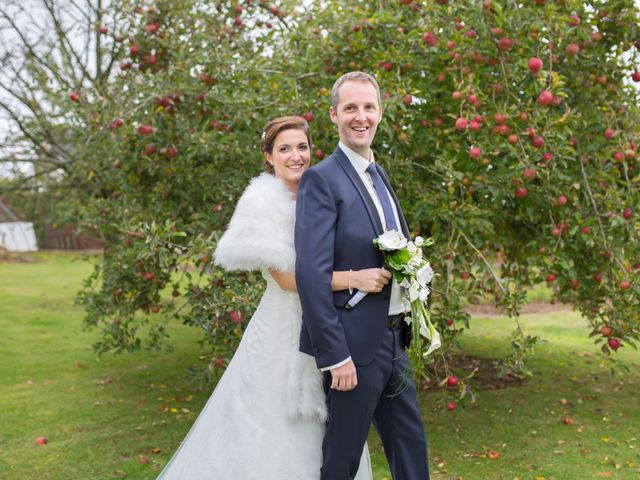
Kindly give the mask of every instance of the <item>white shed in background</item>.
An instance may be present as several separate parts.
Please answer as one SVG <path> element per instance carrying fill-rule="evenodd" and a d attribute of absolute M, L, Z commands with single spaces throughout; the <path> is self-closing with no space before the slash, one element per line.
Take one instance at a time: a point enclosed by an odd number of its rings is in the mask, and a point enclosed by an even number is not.
<path fill-rule="evenodd" d="M 18 219 L 0 199 L 0 248 L 10 252 L 32 252 L 38 250 L 37 242 L 33 224 L 29 222 L 23 222 Z"/>
<path fill-rule="evenodd" d="M 32 223 L 26 222 L 7 222 L 3 223 L 0 223 L 0 246 L 10 252 L 30 252 L 37 251 L 38 249 L 34 228 Z"/>

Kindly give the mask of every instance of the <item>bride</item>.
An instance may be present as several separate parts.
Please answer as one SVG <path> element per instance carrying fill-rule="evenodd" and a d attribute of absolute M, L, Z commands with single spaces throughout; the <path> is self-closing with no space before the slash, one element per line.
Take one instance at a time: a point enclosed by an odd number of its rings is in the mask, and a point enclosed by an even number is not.
<path fill-rule="evenodd" d="M 321 376 L 312 357 L 298 351 L 301 322 L 301 310 L 294 277 L 295 255 L 293 234 L 296 190 L 303 171 L 309 167 L 311 142 L 308 124 L 301 117 L 282 117 L 270 121 L 263 131 L 261 147 L 264 157 L 265 172 L 252 180 L 240 199 L 227 230 L 220 240 L 215 253 L 215 262 L 227 270 L 261 270 L 267 284 L 264 294 L 227 369 L 184 441 L 160 475 L 158 480 L 319 480 L 322 463 L 322 445 L 326 416 L 325 398 Z M 332 290 L 356 289 L 373 292 L 380 291 L 388 281 L 378 268 L 356 271 L 333 272 Z M 372 476 L 369 454 L 365 444 L 356 480 L 370 480 Z"/>

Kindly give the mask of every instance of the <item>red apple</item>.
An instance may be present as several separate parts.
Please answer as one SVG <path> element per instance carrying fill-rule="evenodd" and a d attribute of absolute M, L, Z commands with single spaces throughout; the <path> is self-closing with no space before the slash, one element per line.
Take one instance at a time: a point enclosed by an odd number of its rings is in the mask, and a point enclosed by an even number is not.
<path fill-rule="evenodd" d="M 532 57 L 529 61 L 528 63 L 528 67 L 533 73 L 537 72 L 542 68 L 543 64 L 542 60 L 536 57 Z"/>
<path fill-rule="evenodd" d="M 352 27 L 352 30 L 356 33 L 360 31 L 362 27 L 360 26 L 362 25 L 357 24 Z"/>
<path fill-rule="evenodd" d="M 542 159 L 545 163 L 549 161 L 553 158 L 553 154 L 548 152 L 543 154 Z"/>
<path fill-rule="evenodd" d="M 156 151 L 156 147 L 152 144 L 150 144 L 146 146 L 144 151 L 145 155 L 149 156 L 154 154 Z"/>
<path fill-rule="evenodd" d="M 607 325 L 603 325 L 600 329 L 600 334 L 605 337 L 610 337 L 613 333 L 613 329 L 612 327 Z"/>
<path fill-rule="evenodd" d="M 496 113 L 494 117 L 496 124 L 504 124 L 506 121 L 507 120 L 507 116 L 503 113 Z"/>
<path fill-rule="evenodd" d="M 628 220 L 629 219 L 632 217 L 633 213 L 632 209 L 630 208 L 625 208 L 623 211 L 623 217 Z"/>
<path fill-rule="evenodd" d="M 533 147 L 538 149 L 542 147 L 544 143 L 544 139 L 540 136 L 537 136 L 531 139 L 531 143 L 533 146 Z"/>
<path fill-rule="evenodd" d="M 237 310 L 232 310 L 229 315 L 230 319 L 233 323 L 237 324 L 241 323 L 243 317 L 241 312 Z"/>
<path fill-rule="evenodd" d="M 467 102 L 474 105 L 479 102 L 478 101 L 477 97 L 475 94 L 471 94 L 467 96 Z"/>
<path fill-rule="evenodd" d="M 522 199 L 527 197 L 528 196 L 528 192 L 527 188 L 523 187 L 519 187 L 515 189 L 515 196 L 518 198 Z"/>
<path fill-rule="evenodd" d="M 627 280 L 622 280 L 619 285 L 622 290 L 625 290 L 630 288 L 631 287 L 631 283 Z"/>
<path fill-rule="evenodd" d="M 144 56 L 143 60 L 146 64 L 151 65 L 155 64 L 157 61 L 157 56 L 152 54 L 150 54 Z"/>
<path fill-rule="evenodd" d="M 594 282 L 595 280 L 597 284 L 602 282 L 602 276 L 600 272 L 598 272 L 593 275 Z"/>
<path fill-rule="evenodd" d="M 144 28 L 146 32 L 150 34 L 156 34 L 160 26 L 159 23 L 155 22 L 153 23 L 147 24 Z"/>
<path fill-rule="evenodd" d="M 314 118 L 314 116 L 313 112 L 309 111 L 303 115 L 303 116 L 307 122 L 311 122 Z"/>
<path fill-rule="evenodd" d="M 433 32 L 429 31 L 430 32 L 426 32 L 423 36 L 423 40 L 426 45 L 431 46 L 437 46 L 439 42 L 438 38 Z"/>
<path fill-rule="evenodd" d="M 48 442 L 47 437 L 41 436 L 42 437 L 37 437 L 35 441 L 35 444 L 38 446 L 46 445 Z"/>
<path fill-rule="evenodd" d="M 138 134 L 143 135 L 150 135 L 152 134 L 154 130 L 153 126 L 145 124 L 139 126 L 137 130 Z"/>
<path fill-rule="evenodd" d="M 572 56 L 577 55 L 580 51 L 580 46 L 574 43 L 569 43 L 566 48 L 565 51 L 566 54 Z"/>
<path fill-rule="evenodd" d="M 564 195 L 559 195 L 556 199 L 556 203 L 559 205 L 564 205 L 566 204 L 568 200 L 566 196 Z"/>
<path fill-rule="evenodd" d="M 640 71 L 634 71 L 632 75 L 632 80 L 635 82 L 640 82 Z"/>
<path fill-rule="evenodd" d="M 154 305 L 150 306 L 152 307 L 150 308 L 152 313 L 158 313 L 160 312 L 160 308 L 159 306 L 154 304 Z"/>
<path fill-rule="evenodd" d="M 557 277 L 558 276 L 554 273 L 551 273 L 547 275 L 546 279 L 545 279 L 547 283 L 551 283 L 555 281 Z"/>
<path fill-rule="evenodd" d="M 465 130 L 468 126 L 468 121 L 464 118 L 460 117 L 456 120 L 455 125 L 456 129 L 460 130 L 461 131 Z"/>
<path fill-rule="evenodd" d="M 101 25 L 99 28 L 99 33 L 105 35 L 108 33 L 108 29 L 105 25 Z"/>
<path fill-rule="evenodd" d="M 498 42 L 498 46 L 500 50 L 511 50 L 513 46 L 513 40 L 510 39 L 506 37 L 502 37 L 504 38 L 500 38 Z"/>
<path fill-rule="evenodd" d="M 475 120 L 472 120 L 469 125 L 469 127 L 472 131 L 477 132 L 480 130 L 481 126 L 481 124 Z"/>
<path fill-rule="evenodd" d="M 171 158 L 175 158 L 177 156 L 178 152 L 175 146 L 171 145 L 167 147 L 166 152 L 166 156 L 171 159 Z"/>
<path fill-rule="evenodd" d="M 243 25 L 243 22 L 241 18 L 240 17 L 236 17 L 234 21 L 235 26 L 240 27 L 244 26 Z"/>
<path fill-rule="evenodd" d="M 590 232 L 590 227 L 586 226 L 583 226 L 581 229 L 582 233 L 586 235 L 588 235 Z"/>
<path fill-rule="evenodd" d="M 533 168 L 525 168 L 523 172 L 523 177 L 527 180 L 532 180 L 536 178 L 537 174 L 536 170 Z"/>
<path fill-rule="evenodd" d="M 620 340 L 616 338 L 612 337 L 610 338 L 609 338 L 607 343 L 612 350 L 617 351 L 621 344 Z"/>
<path fill-rule="evenodd" d="M 75 102 L 79 101 L 80 97 L 80 95 L 78 92 L 74 91 L 72 91 L 69 95 L 69 99 L 74 102 Z"/>
<path fill-rule="evenodd" d="M 446 322 L 448 326 L 452 326 L 454 322 L 452 318 L 451 320 L 450 318 L 446 320 Z"/>
<path fill-rule="evenodd" d="M 317 149 L 315 152 L 315 157 L 318 159 L 322 159 L 324 158 L 325 154 L 321 149 Z"/>
<path fill-rule="evenodd" d="M 155 277 L 154 273 L 152 272 L 146 272 L 144 276 L 145 280 L 150 281 L 152 281 Z"/>
<path fill-rule="evenodd" d="M 219 356 L 216 360 L 215 364 L 217 368 L 222 368 L 224 365 L 224 358 L 220 357 Z"/>
<path fill-rule="evenodd" d="M 456 101 L 460 101 L 462 99 L 463 95 L 461 91 L 460 91 L 457 90 L 452 93 L 452 99 Z"/>
<path fill-rule="evenodd" d="M 452 375 L 447 378 L 447 385 L 450 387 L 456 387 L 458 384 L 458 378 L 454 375 Z"/>
<path fill-rule="evenodd" d="M 413 100 L 413 99 L 412 95 L 408 94 L 406 94 L 405 96 L 404 94 L 403 100 L 402 100 L 405 106 L 408 106 L 412 104 Z"/>
<path fill-rule="evenodd" d="M 480 158 L 481 154 L 481 152 L 480 148 L 474 146 L 469 149 L 469 154 L 472 158 L 476 159 Z"/>
<path fill-rule="evenodd" d="M 139 52 L 139 48 L 136 44 L 132 44 L 129 49 L 130 55 L 130 56 L 135 57 Z"/>
<path fill-rule="evenodd" d="M 541 106 L 545 106 L 550 105 L 553 101 L 553 94 L 549 91 L 545 90 L 540 93 L 538 97 L 538 102 Z"/>
<path fill-rule="evenodd" d="M 609 140 L 613 138 L 616 132 L 615 131 L 615 130 L 611 128 L 607 128 L 604 132 L 603 134 L 605 138 L 605 139 Z"/>
<path fill-rule="evenodd" d="M 124 124 L 124 120 L 121 118 L 117 118 L 110 122 L 109 127 L 111 130 L 115 130 L 119 128 Z"/>
<path fill-rule="evenodd" d="M 574 290 L 576 290 L 579 288 L 580 284 L 580 280 L 576 279 L 571 279 L 569 283 L 570 283 L 570 287 Z"/>

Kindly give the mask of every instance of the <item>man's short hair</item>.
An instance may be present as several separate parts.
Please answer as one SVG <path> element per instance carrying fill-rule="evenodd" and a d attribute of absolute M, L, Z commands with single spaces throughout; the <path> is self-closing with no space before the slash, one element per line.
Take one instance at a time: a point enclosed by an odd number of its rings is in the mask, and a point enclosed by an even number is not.
<path fill-rule="evenodd" d="M 343 75 L 336 80 L 332 88 L 331 95 L 332 93 L 332 106 L 335 110 L 339 102 L 339 89 L 346 81 L 358 81 L 369 82 L 375 87 L 379 106 L 381 106 L 381 97 L 379 85 L 373 76 L 364 72 L 358 71 L 352 71 L 354 72 L 349 72 Z"/>

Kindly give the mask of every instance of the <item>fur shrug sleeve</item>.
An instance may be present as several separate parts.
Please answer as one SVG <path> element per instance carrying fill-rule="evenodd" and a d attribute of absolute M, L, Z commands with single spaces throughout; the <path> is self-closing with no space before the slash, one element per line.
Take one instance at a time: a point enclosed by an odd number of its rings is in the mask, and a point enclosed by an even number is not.
<path fill-rule="evenodd" d="M 227 270 L 241 270 L 246 271 L 266 269 L 273 269 L 283 272 L 294 272 L 295 264 L 294 231 L 295 199 L 281 180 L 266 172 L 253 178 L 239 200 L 227 229 L 219 241 L 214 255 L 216 264 Z"/>

